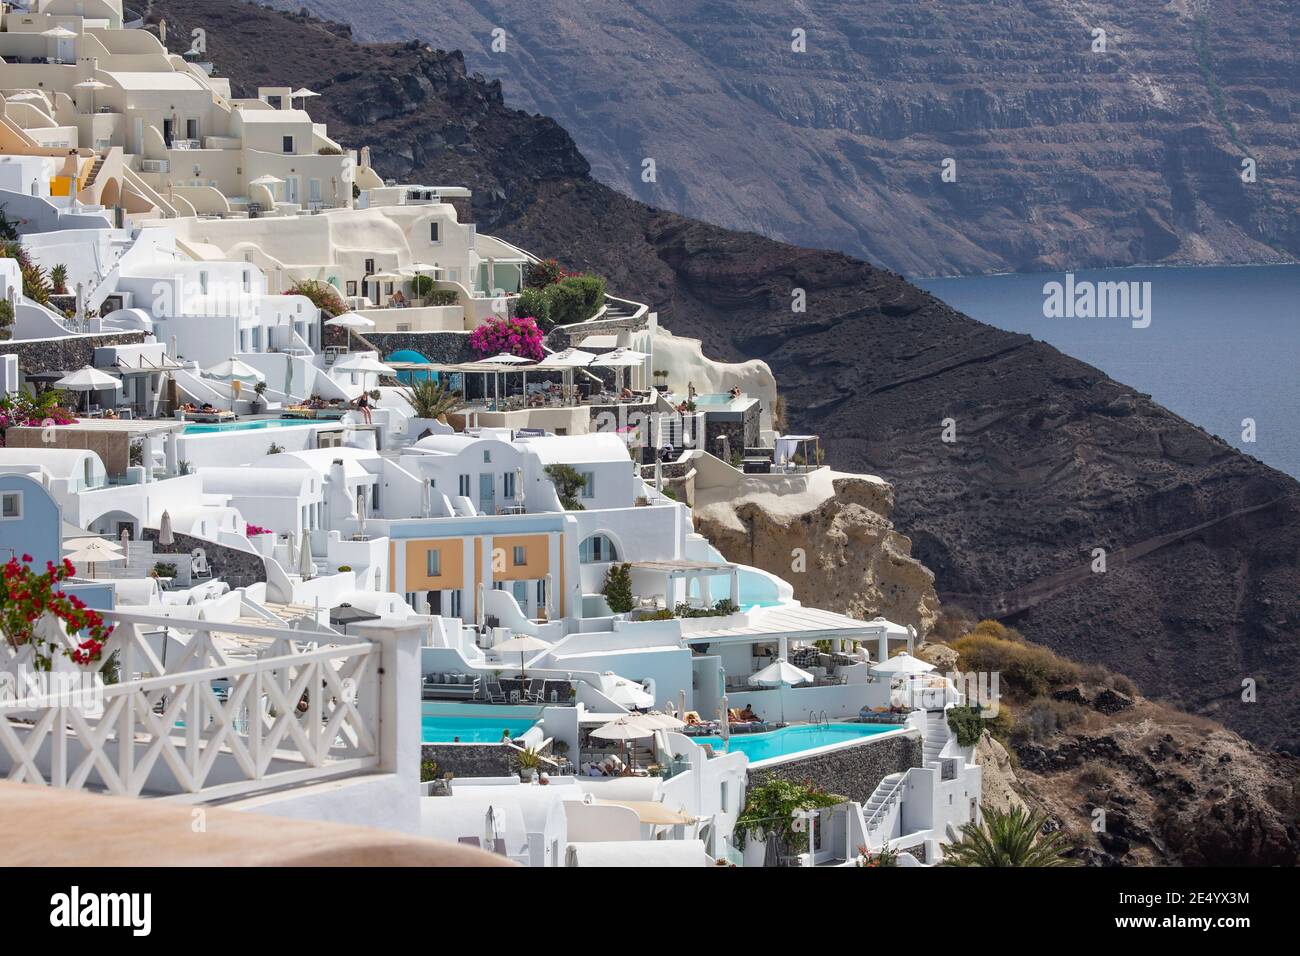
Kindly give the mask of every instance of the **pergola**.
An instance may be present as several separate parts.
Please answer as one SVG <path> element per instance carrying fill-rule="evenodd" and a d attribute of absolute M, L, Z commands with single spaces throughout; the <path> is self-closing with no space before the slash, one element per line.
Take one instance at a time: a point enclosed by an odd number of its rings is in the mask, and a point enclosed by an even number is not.
<path fill-rule="evenodd" d="M 730 582 L 729 598 L 732 604 L 738 607 L 740 602 L 739 587 L 739 567 L 733 563 L 697 561 L 684 559 L 638 561 L 630 562 L 631 569 L 661 573 L 664 575 L 666 604 L 671 609 L 676 603 L 676 580 L 685 580 L 684 597 L 689 597 L 691 580 L 697 581 L 701 600 L 707 605 L 711 604 L 709 577 L 721 574 L 729 574 Z"/>

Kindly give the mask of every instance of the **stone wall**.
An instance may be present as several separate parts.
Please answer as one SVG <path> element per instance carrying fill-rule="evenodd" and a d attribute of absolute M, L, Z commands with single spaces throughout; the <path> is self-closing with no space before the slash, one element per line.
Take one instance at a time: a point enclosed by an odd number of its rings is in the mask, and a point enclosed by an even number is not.
<path fill-rule="evenodd" d="M 444 743 L 440 744 L 421 744 L 421 760 L 432 760 L 437 763 L 439 776 L 449 772 L 456 777 L 500 777 L 518 774 L 519 768 L 512 748 L 500 744 L 488 743 Z"/>
<path fill-rule="evenodd" d="M 245 551 L 181 533 L 173 533 L 173 545 L 164 546 L 158 543 L 158 530 L 146 527 L 143 531 L 143 539 L 151 541 L 154 553 L 164 562 L 171 563 L 164 555 L 188 556 L 196 548 L 203 548 L 213 577 L 221 579 L 232 587 L 245 587 L 268 580 L 262 555 Z"/>
<path fill-rule="evenodd" d="M 69 336 L 56 339 L 12 340 L 0 341 L 0 354 L 18 354 L 21 374 L 28 375 L 39 372 L 62 371 L 72 371 L 87 365 L 94 365 L 94 353 L 96 348 L 143 343 L 145 335 L 144 331 L 129 331 Z"/>
<path fill-rule="evenodd" d="M 753 787 L 775 779 L 797 782 L 810 781 L 828 792 L 841 795 L 864 804 L 884 777 L 922 765 L 922 742 L 919 733 L 911 731 L 903 735 L 886 739 L 867 738 L 861 744 L 790 761 L 773 767 L 749 771 L 749 785 Z"/>
<path fill-rule="evenodd" d="M 441 364 L 457 364 L 477 361 L 482 357 L 469 346 L 470 333 L 451 331 L 420 331 L 386 332 L 366 331 L 361 339 L 365 343 L 369 343 L 379 352 L 381 360 L 395 352 L 410 349 L 423 355 L 431 362 Z"/>

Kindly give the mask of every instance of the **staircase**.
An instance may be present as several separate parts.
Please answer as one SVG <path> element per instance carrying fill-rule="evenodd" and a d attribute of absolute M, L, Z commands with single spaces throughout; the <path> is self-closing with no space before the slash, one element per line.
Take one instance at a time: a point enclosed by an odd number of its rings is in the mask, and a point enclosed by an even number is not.
<path fill-rule="evenodd" d="M 923 766 L 929 766 L 938 761 L 940 753 L 948 741 L 950 734 L 945 712 L 941 711 L 935 712 L 926 713 L 926 729 L 923 741 Z"/>
<path fill-rule="evenodd" d="M 93 186 L 97 179 L 97 177 L 105 162 L 105 157 L 101 154 L 97 155 L 89 174 L 81 188 L 84 189 Z"/>
<path fill-rule="evenodd" d="M 868 839 L 878 847 L 890 838 L 894 816 L 890 811 L 898 804 L 906 776 L 903 772 L 891 774 L 882 779 L 862 809 L 864 824 Z"/>

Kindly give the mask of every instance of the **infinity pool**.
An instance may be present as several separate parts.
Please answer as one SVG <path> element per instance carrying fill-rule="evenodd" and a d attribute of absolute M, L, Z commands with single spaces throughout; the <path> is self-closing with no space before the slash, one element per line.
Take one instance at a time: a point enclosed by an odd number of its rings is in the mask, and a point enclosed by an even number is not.
<path fill-rule="evenodd" d="M 316 423 L 310 420 L 292 419 L 265 419 L 261 420 L 238 422 L 208 423 L 188 424 L 183 431 L 185 435 L 248 430 L 258 430 L 274 428 L 310 425 Z"/>
<path fill-rule="evenodd" d="M 848 742 L 900 729 L 899 725 L 885 724 L 846 723 L 842 724 L 792 726 L 764 733 L 731 735 L 729 745 L 724 747 L 722 738 L 717 736 L 691 737 L 698 743 L 708 743 L 716 750 L 740 751 L 746 754 L 752 762 L 787 756 L 821 747 Z"/>
<path fill-rule="evenodd" d="M 440 714 L 423 714 L 422 719 L 422 743 L 498 743 L 506 730 L 512 738 L 522 735 L 537 722 L 535 717 L 524 718 L 495 716 L 464 716 Z"/>

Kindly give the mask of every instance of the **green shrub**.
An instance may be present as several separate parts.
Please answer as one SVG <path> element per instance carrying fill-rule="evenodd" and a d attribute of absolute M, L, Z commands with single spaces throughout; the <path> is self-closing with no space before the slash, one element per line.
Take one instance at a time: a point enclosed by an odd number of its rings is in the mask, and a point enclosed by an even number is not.
<path fill-rule="evenodd" d="M 515 316 L 519 318 L 530 317 L 535 318 L 539 327 L 544 332 L 550 331 L 554 324 L 550 318 L 550 304 L 548 296 L 542 289 L 530 287 L 522 290 L 515 303 Z"/>
<path fill-rule="evenodd" d="M 0 341 L 7 340 L 12 336 L 11 329 L 15 318 L 13 305 L 8 299 L 0 299 Z"/>
<path fill-rule="evenodd" d="M 956 736 L 960 746 L 966 747 L 975 746 L 981 738 L 985 729 L 980 707 L 956 706 L 949 709 L 947 713 L 947 723 Z"/>
<path fill-rule="evenodd" d="M 420 298 L 428 298 L 434 290 L 435 286 L 435 281 L 432 276 L 424 275 L 416 275 L 411 281 L 411 286 L 413 295 Z"/>
<path fill-rule="evenodd" d="M 439 773 L 439 767 L 436 761 L 427 758 L 421 760 L 420 767 L 420 782 L 429 782 L 438 779 Z"/>
<path fill-rule="evenodd" d="M 953 642 L 951 646 L 959 653 L 962 671 L 999 672 L 1013 692 L 1030 697 L 1043 696 L 1053 687 L 1078 681 L 1080 674 L 1078 665 L 1059 657 L 1047 648 L 1020 641 L 974 632 Z"/>
<path fill-rule="evenodd" d="M 634 608 L 634 599 L 632 591 L 631 572 L 630 563 L 612 564 L 607 571 L 602 591 L 608 606 L 613 613 L 628 613 Z"/>
<path fill-rule="evenodd" d="M 794 812 L 798 810 L 808 810 L 825 808 L 845 802 L 846 798 L 829 793 L 808 783 L 797 783 L 781 779 L 775 779 L 748 790 L 746 803 L 735 824 L 735 831 L 738 847 L 743 849 L 749 837 L 765 833 L 774 833 L 783 852 L 792 853 L 804 852 L 807 848 L 807 831 L 795 832 Z"/>
<path fill-rule="evenodd" d="M 564 464 L 550 464 L 543 471 L 554 484 L 561 504 L 567 510 L 585 510 L 584 506 L 577 500 L 577 495 L 586 483 L 584 476 L 571 466 Z"/>

